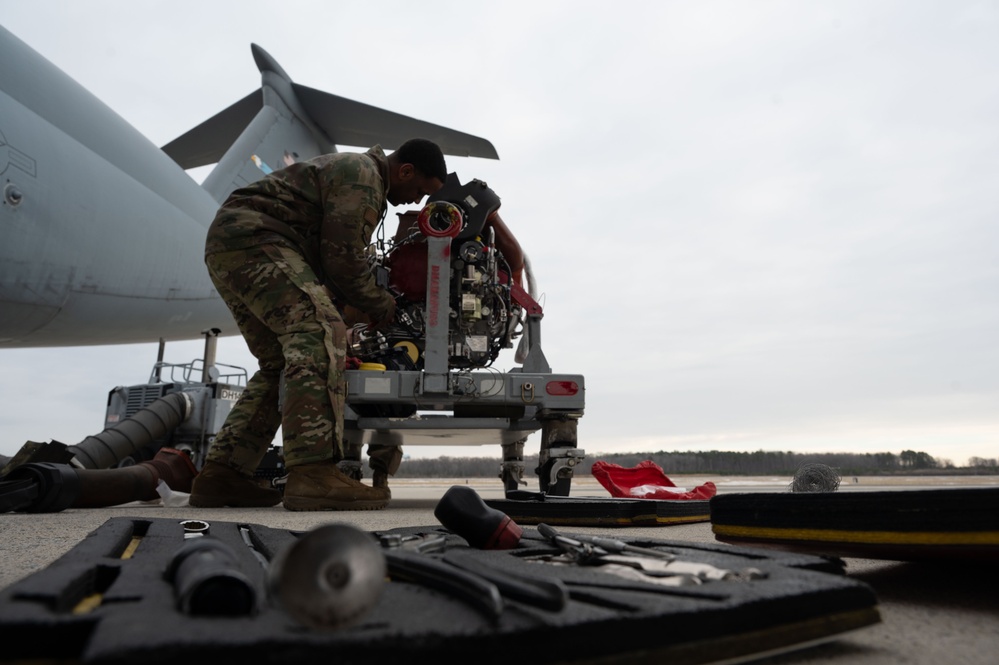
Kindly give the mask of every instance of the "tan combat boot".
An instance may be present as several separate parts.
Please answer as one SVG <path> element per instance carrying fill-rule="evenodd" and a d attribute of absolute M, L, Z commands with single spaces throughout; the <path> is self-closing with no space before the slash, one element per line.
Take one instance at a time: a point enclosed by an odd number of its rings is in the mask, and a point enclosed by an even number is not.
<path fill-rule="evenodd" d="M 228 507 L 271 507 L 282 501 L 281 493 L 277 490 L 263 487 L 238 471 L 223 464 L 208 461 L 193 481 L 189 502 L 190 506 L 210 508 Z"/>
<path fill-rule="evenodd" d="M 284 496 L 284 508 L 293 511 L 343 510 L 372 510 L 381 509 L 388 505 L 390 497 L 387 488 L 369 487 L 341 472 L 332 460 L 288 467 L 288 476 Z"/>

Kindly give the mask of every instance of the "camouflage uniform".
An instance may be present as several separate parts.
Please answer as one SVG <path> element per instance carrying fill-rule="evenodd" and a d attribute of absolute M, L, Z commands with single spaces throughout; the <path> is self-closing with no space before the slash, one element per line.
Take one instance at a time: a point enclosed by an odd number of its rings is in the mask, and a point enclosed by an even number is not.
<path fill-rule="evenodd" d="M 392 296 L 376 285 L 366 257 L 373 231 L 385 215 L 389 165 L 381 148 L 377 145 L 365 153 L 330 153 L 274 172 L 259 181 L 233 192 L 222 206 L 210 227 L 206 244 L 206 262 L 211 277 L 260 366 L 226 420 L 208 454 L 208 459 L 252 475 L 281 425 L 287 466 L 342 458 L 345 385 L 346 328 L 336 305 L 351 304 L 378 321 L 386 317 L 392 306 Z M 279 412 L 279 384 L 284 375 L 284 403 Z"/>

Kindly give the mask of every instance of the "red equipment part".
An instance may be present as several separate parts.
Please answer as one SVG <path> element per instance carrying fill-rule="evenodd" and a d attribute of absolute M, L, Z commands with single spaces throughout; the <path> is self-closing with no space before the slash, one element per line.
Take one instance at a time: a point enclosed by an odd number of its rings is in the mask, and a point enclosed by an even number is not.
<path fill-rule="evenodd" d="M 443 201 L 435 201 L 426 205 L 421 211 L 417 219 L 417 223 L 420 230 L 426 237 L 455 237 L 462 231 L 463 223 L 461 211 L 456 205 Z"/>
<path fill-rule="evenodd" d="M 626 468 L 616 464 L 602 461 L 595 461 L 590 472 L 614 497 L 666 500 L 708 500 L 717 493 L 715 483 L 707 482 L 689 491 L 670 490 L 677 487 L 666 475 L 661 467 L 650 460 L 644 460 L 634 467 Z"/>
<path fill-rule="evenodd" d="M 426 298 L 428 261 L 426 242 L 411 242 L 392 249 L 386 259 L 386 264 L 390 271 L 390 287 L 409 300 L 415 302 L 423 302 Z"/>

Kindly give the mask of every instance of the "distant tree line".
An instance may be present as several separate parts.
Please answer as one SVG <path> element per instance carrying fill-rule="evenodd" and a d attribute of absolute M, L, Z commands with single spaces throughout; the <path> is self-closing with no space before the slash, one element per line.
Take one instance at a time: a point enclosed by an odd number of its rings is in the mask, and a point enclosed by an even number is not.
<path fill-rule="evenodd" d="M 803 464 L 814 463 L 825 464 L 835 469 L 842 475 L 886 475 L 898 473 L 957 473 L 964 472 L 999 473 L 999 459 L 971 457 L 967 468 L 956 468 L 950 461 L 937 459 L 924 452 L 903 449 L 899 454 L 889 452 L 871 453 L 798 453 L 787 451 L 761 451 L 750 452 L 716 451 L 684 451 L 645 453 L 619 453 L 588 456 L 577 469 L 578 474 L 590 475 L 593 462 L 597 459 L 625 467 L 632 467 L 645 460 L 650 460 L 662 467 L 667 474 L 752 475 L 793 475 Z M 398 470 L 397 477 L 424 478 L 492 477 L 499 475 L 501 459 L 489 457 L 445 457 L 429 459 L 407 459 Z M 528 476 L 533 476 L 538 463 L 537 455 L 529 455 L 524 457 Z"/>

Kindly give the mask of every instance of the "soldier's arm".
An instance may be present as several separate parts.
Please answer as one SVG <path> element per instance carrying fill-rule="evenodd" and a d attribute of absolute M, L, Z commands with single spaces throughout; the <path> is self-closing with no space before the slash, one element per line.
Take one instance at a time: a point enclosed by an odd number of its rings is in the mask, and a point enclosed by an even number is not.
<path fill-rule="evenodd" d="M 524 253 L 516 238 L 500 217 L 497 209 L 487 219 L 487 224 L 495 230 L 495 244 L 508 263 L 513 273 L 512 280 L 519 285 L 523 285 L 522 275 L 524 268 Z"/>
<path fill-rule="evenodd" d="M 370 243 L 372 234 L 379 221 L 380 208 L 376 193 L 372 188 L 360 184 L 338 188 L 325 202 L 325 214 L 320 237 L 320 250 L 324 273 L 328 284 L 338 298 L 368 314 L 375 321 L 384 320 L 394 309 L 394 300 L 388 292 L 376 285 L 374 276 L 369 268 L 366 249 Z"/>

